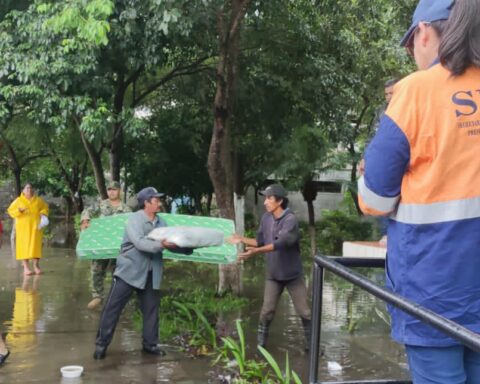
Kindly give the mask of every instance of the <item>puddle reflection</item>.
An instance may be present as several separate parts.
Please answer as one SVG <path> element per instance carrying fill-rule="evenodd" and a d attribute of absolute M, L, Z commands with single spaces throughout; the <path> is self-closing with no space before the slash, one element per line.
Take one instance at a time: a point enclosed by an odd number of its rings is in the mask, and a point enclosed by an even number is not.
<path fill-rule="evenodd" d="M 37 324 L 40 314 L 40 296 L 38 288 L 41 277 L 38 275 L 33 276 L 25 276 L 23 280 L 22 286 L 15 289 L 15 294 L 12 317 L 7 338 L 7 343 L 9 347 L 18 351 L 26 351 L 36 347 L 37 341 Z"/>

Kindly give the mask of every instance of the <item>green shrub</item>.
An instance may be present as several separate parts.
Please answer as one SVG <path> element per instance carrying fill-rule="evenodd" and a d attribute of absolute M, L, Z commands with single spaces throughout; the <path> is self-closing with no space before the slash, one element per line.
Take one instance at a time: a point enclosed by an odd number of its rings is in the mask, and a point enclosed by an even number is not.
<path fill-rule="evenodd" d="M 342 245 L 344 241 L 358 241 L 371 240 L 373 233 L 372 223 L 362 221 L 360 217 L 342 212 L 338 210 L 332 211 L 323 211 L 323 219 L 316 223 L 317 235 L 317 247 L 324 255 L 329 255 L 342 256 Z"/>
<path fill-rule="evenodd" d="M 295 384 L 302 384 L 300 377 L 291 369 L 287 351 L 285 359 L 285 367 L 283 372 L 278 363 L 270 353 L 262 347 L 258 345 L 258 349 L 266 361 L 258 361 L 258 356 L 257 359 L 247 357 L 244 332 L 241 324 L 241 320 L 236 319 L 236 323 L 238 342 L 232 337 L 222 338 L 223 344 L 217 348 L 217 357 L 213 364 L 223 363 L 224 369 L 232 374 L 232 383 L 237 384 L 289 384 L 293 382 Z"/>
<path fill-rule="evenodd" d="M 221 297 L 217 296 L 215 290 L 211 289 L 198 288 L 186 289 L 175 289 L 168 292 L 162 297 L 160 305 L 160 339 L 166 341 L 194 348 L 197 354 L 204 354 L 216 348 L 216 336 L 214 328 L 219 313 L 224 315 L 235 311 L 249 303 L 247 299 L 238 297 L 232 294 L 227 294 Z M 142 325 L 142 318 L 139 310 L 134 311 L 133 319 L 136 329 L 141 329 Z"/>

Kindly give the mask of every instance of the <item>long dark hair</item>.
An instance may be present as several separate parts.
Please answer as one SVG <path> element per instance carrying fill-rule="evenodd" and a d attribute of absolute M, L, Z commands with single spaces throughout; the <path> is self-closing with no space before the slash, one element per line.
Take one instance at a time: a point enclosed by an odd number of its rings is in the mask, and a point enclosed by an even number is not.
<path fill-rule="evenodd" d="M 473 66 L 480 67 L 480 0 L 456 0 L 453 7 L 445 30 L 442 37 L 439 49 L 439 55 L 440 61 L 454 76 L 458 76 L 464 73 L 469 66 Z"/>

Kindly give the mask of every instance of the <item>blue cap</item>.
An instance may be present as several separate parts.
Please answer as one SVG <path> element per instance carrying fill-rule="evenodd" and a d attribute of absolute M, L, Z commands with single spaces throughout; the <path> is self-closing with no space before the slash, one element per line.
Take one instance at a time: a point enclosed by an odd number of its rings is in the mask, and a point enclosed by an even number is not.
<path fill-rule="evenodd" d="M 403 37 L 400 42 L 400 46 L 405 46 L 417 26 L 421 22 L 432 22 L 440 20 L 448 20 L 454 0 L 420 0 L 413 15 L 412 20 L 412 24 Z"/>
<path fill-rule="evenodd" d="M 158 192 L 154 187 L 147 187 L 138 192 L 137 197 L 138 202 L 141 204 L 147 200 L 152 199 L 150 198 L 156 197 L 160 198 L 166 195 L 163 193 Z"/>

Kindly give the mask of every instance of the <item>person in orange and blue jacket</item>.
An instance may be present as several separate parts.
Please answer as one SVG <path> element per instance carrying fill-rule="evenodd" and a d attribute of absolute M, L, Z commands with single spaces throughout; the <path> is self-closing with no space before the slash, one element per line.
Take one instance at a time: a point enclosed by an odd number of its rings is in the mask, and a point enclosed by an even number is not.
<path fill-rule="evenodd" d="M 480 0 L 421 0 L 415 11 L 412 24 L 400 43 L 414 58 L 419 70 L 395 85 L 392 99 L 380 123 L 379 130 L 366 151 L 364 175 L 359 179 L 359 201 L 363 211 L 368 214 L 390 216 L 388 232 L 387 285 L 395 292 L 475 332 L 480 332 L 480 186 L 480 164 L 478 156 L 480 143 Z M 392 338 L 406 346 L 407 358 L 414 383 L 480 383 L 480 353 L 463 346 L 440 331 L 395 308 L 390 308 L 392 320 Z"/>

